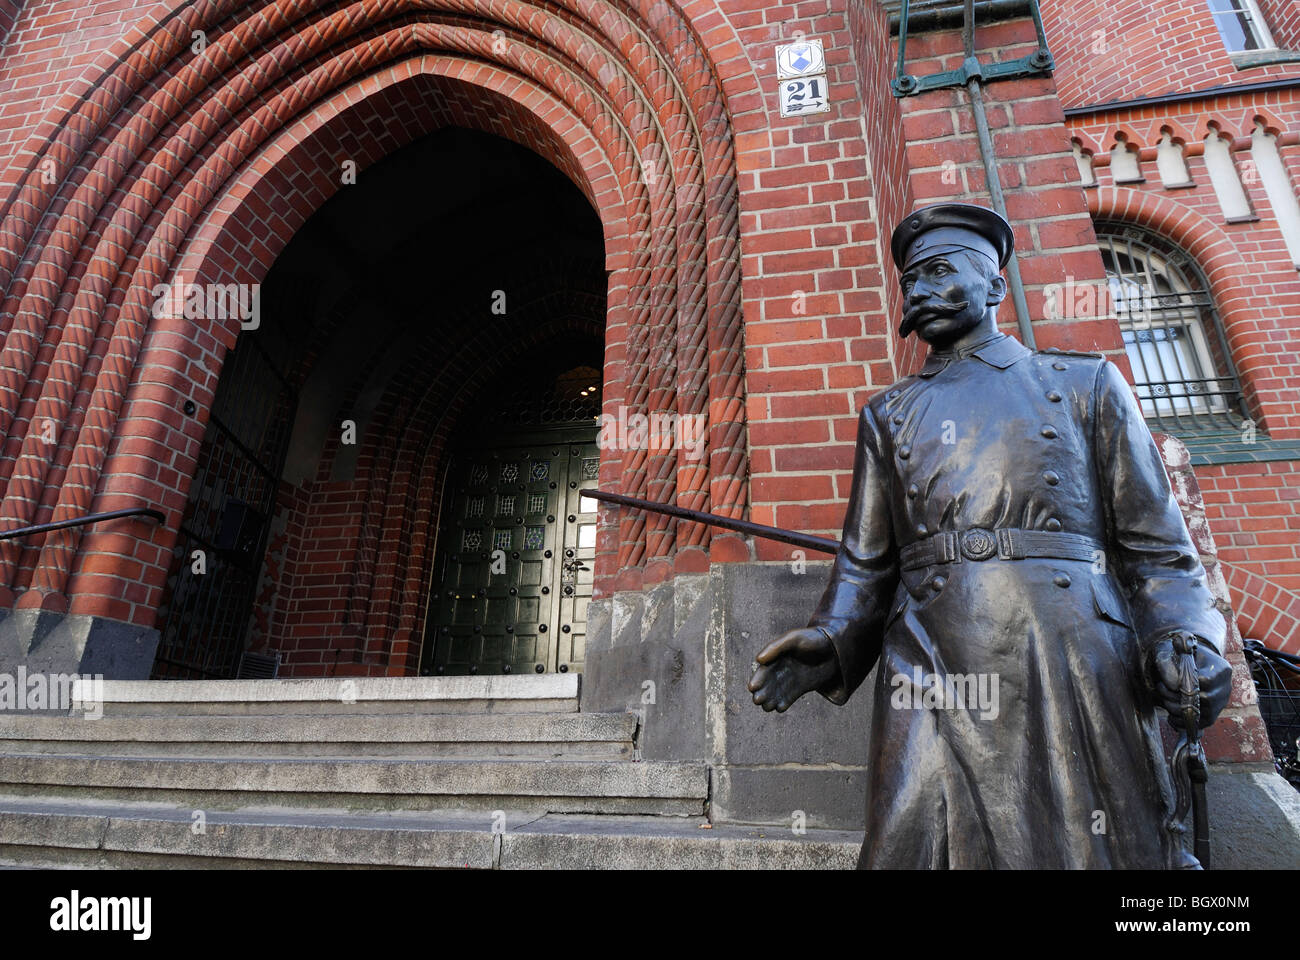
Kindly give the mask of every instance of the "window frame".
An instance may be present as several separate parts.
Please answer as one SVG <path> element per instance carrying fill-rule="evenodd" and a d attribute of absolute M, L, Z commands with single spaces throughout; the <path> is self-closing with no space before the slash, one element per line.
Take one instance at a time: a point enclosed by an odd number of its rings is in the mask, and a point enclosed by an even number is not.
<path fill-rule="evenodd" d="M 1094 225 L 1111 295 L 1142 412 L 1152 430 L 1182 436 L 1199 436 L 1240 432 L 1251 419 L 1221 319 L 1204 273 L 1194 259 L 1178 246 L 1149 230 L 1122 222 L 1099 220 Z M 1132 310 L 1133 297 L 1116 296 L 1117 289 L 1140 290 L 1140 314 Z"/>
<path fill-rule="evenodd" d="M 1271 30 L 1256 0 L 1224 0 L 1236 7 L 1236 11 L 1224 12 L 1216 10 L 1213 0 L 1207 0 L 1207 7 L 1228 53 L 1233 54 L 1249 54 L 1278 50 L 1276 42 L 1272 35 Z M 1247 23 L 1242 26 L 1247 27 L 1258 45 L 1254 47 L 1232 47 L 1229 37 L 1220 24 L 1220 16 L 1228 16 L 1230 12 L 1244 13 Z M 1238 15 L 1238 23 L 1242 19 Z"/>

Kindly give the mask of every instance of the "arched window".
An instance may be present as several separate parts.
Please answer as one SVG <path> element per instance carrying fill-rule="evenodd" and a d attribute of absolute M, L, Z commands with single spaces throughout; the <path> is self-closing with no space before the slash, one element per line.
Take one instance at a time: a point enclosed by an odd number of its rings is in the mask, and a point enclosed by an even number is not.
<path fill-rule="evenodd" d="M 1128 225 L 1102 222 L 1095 226 L 1115 308 L 1143 412 L 1154 430 L 1182 435 L 1239 431 L 1247 413 L 1227 343 L 1204 276 L 1193 260 L 1176 246 L 1145 230 Z"/>

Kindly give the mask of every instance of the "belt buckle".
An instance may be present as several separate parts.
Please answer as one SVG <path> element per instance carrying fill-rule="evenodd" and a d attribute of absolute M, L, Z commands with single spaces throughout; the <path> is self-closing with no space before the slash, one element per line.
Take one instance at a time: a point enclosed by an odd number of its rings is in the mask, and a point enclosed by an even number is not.
<path fill-rule="evenodd" d="M 974 528 L 964 532 L 961 537 L 960 546 L 962 555 L 971 561 L 981 561 L 989 559 L 997 553 L 998 547 L 995 535 L 989 530 L 982 528 Z"/>

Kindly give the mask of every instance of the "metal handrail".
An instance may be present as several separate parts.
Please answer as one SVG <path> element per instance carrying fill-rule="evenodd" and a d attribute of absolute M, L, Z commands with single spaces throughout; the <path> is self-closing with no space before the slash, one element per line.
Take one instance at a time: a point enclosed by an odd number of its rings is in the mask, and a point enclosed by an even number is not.
<path fill-rule="evenodd" d="M 580 496 L 671 516 L 680 519 L 704 524 L 764 538 L 823 553 L 837 553 L 841 542 L 830 539 L 676 506 L 598 490 L 584 489 L 579 491 Z"/>
<path fill-rule="evenodd" d="M 137 507 L 89 515 L 72 519 L 29 526 L 7 531 L 0 531 L 0 541 L 25 536 L 50 532 L 57 530 L 86 525 L 97 522 L 133 516 L 144 516 L 149 517 L 161 523 L 165 520 L 165 515 L 157 509 L 145 507 Z"/>

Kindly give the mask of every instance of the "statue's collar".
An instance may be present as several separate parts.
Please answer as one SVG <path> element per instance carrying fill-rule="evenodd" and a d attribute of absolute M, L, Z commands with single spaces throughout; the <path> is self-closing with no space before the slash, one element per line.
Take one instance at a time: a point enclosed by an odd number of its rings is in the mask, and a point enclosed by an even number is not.
<path fill-rule="evenodd" d="M 973 356 L 990 365 L 1004 370 L 1032 352 L 1015 339 L 1002 333 L 996 333 L 985 339 L 960 350 L 932 350 L 919 373 L 922 377 L 933 377 L 953 361 Z"/>

